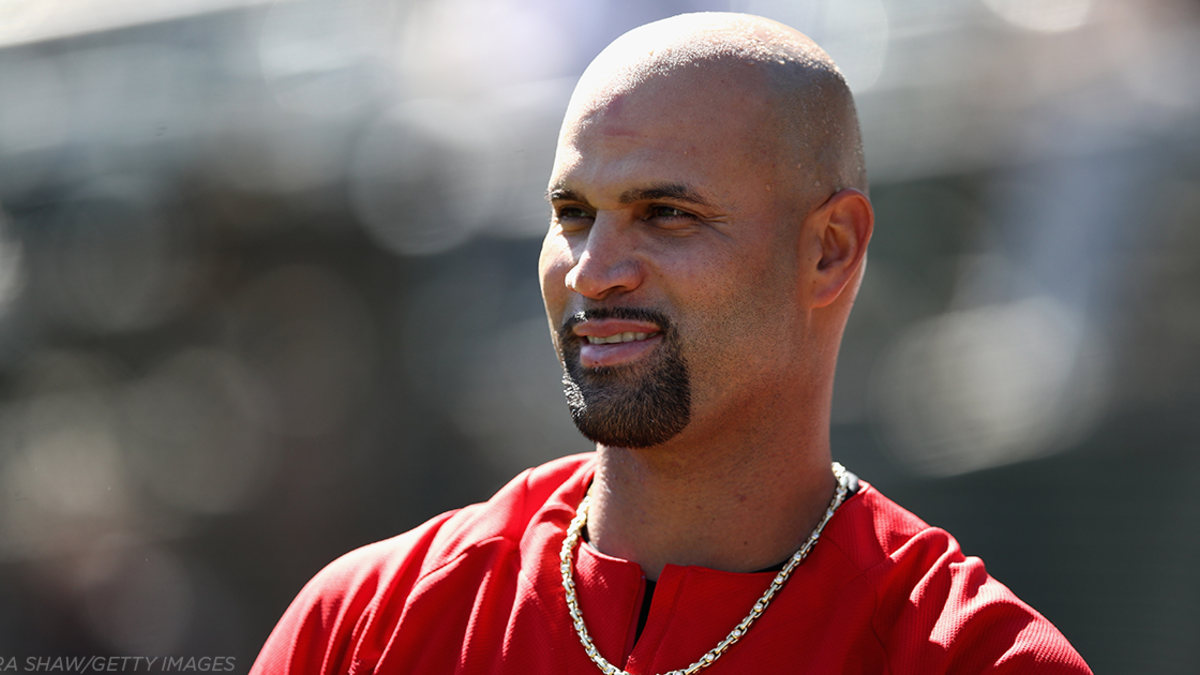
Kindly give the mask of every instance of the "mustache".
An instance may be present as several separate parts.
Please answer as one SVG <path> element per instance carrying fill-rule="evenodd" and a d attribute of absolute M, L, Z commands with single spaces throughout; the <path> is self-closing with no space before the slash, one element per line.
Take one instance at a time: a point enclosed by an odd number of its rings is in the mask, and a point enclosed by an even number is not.
<path fill-rule="evenodd" d="M 560 344 L 565 344 L 573 338 L 573 328 L 580 323 L 591 320 L 612 319 L 649 322 L 657 325 L 664 336 L 673 330 L 672 322 L 664 313 L 652 309 L 636 307 L 613 307 L 609 308 L 598 308 L 578 311 L 566 319 L 558 331 Z"/>

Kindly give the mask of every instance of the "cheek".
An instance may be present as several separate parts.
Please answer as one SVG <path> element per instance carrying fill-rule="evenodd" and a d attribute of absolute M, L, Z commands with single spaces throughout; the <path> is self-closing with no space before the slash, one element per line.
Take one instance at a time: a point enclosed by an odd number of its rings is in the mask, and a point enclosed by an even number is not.
<path fill-rule="evenodd" d="M 539 280 L 544 302 L 548 312 L 552 313 L 555 308 L 561 308 L 568 293 L 565 284 L 565 279 L 571 265 L 569 250 L 562 238 L 549 234 L 544 241 L 539 258 Z"/>
<path fill-rule="evenodd" d="M 740 256 L 718 271 L 710 267 L 708 272 L 691 277 L 691 311 L 688 318 L 688 334 L 694 336 L 692 347 L 698 359 L 718 377 L 737 379 L 750 373 L 774 368 L 784 349 L 788 334 L 795 329 L 795 265 L 788 265 L 785 255 Z"/>

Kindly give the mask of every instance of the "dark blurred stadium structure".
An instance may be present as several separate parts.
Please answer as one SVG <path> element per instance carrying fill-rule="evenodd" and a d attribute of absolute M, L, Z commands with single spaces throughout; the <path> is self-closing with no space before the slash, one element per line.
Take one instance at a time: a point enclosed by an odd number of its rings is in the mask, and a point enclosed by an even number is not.
<path fill-rule="evenodd" d="M 686 10 L 733 9 L 771 16 L 813 35 L 842 65 L 859 98 L 878 220 L 866 282 L 843 347 L 835 405 L 834 456 L 930 522 L 947 527 L 1002 580 L 1058 624 L 1098 673 L 1200 673 L 1200 14 L 1200 4 L 1178 0 L 734 0 L 730 2 L 555 0 L 125 0 L 0 0 L 0 655 L 232 655 L 243 673 L 286 603 L 310 575 L 342 551 L 405 530 L 437 512 L 483 498 L 523 467 L 587 447 L 568 422 L 538 294 L 535 261 L 548 211 L 542 198 L 559 120 L 575 78 L 605 43 L 632 26 Z"/>

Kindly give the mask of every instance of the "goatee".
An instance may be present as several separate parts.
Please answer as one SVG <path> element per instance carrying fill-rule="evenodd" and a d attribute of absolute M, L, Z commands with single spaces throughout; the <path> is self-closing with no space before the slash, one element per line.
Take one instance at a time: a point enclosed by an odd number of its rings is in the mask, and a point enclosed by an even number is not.
<path fill-rule="evenodd" d="M 689 423 L 691 410 L 690 383 L 687 365 L 680 353 L 678 334 L 666 316 L 653 310 L 637 308 L 607 308 L 580 312 L 569 318 L 559 330 L 558 338 L 564 365 L 564 391 L 574 422 L 581 433 L 591 441 L 608 446 L 628 448 L 644 448 L 662 444 L 679 434 Z M 581 340 L 571 329 L 584 320 L 615 319 L 650 322 L 659 326 L 662 342 L 656 354 L 633 364 L 585 369 L 580 362 Z"/>

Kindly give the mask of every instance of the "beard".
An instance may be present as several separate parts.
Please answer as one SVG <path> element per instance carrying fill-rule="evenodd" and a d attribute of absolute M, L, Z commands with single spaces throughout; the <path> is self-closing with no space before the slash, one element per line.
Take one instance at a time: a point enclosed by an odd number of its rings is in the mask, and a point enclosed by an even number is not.
<path fill-rule="evenodd" d="M 662 444 L 679 434 L 689 424 L 691 413 L 690 381 L 686 362 L 681 355 L 678 334 L 666 316 L 656 311 L 636 308 L 609 308 L 576 313 L 557 332 L 564 368 L 564 391 L 574 422 L 581 433 L 591 441 L 607 446 L 627 448 L 644 448 Z M 606 318 L 652 322 L 659 326 L 662 337 L 661 349 L 645 363 L 585 369 L 580 360 L 581 339 L 572 333 L 572 328 L 581 321 Z"/>

